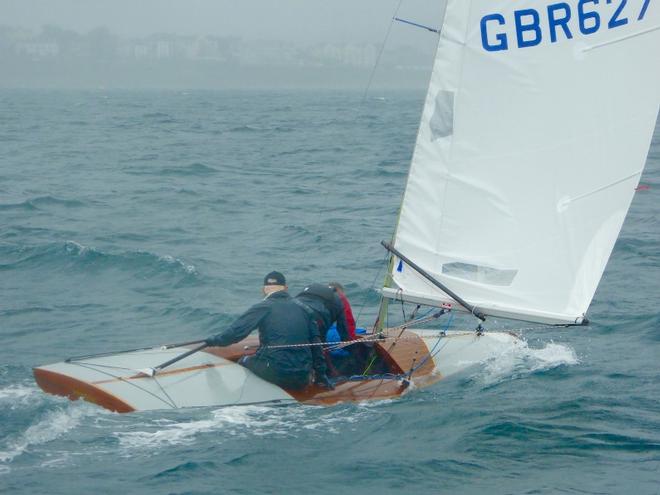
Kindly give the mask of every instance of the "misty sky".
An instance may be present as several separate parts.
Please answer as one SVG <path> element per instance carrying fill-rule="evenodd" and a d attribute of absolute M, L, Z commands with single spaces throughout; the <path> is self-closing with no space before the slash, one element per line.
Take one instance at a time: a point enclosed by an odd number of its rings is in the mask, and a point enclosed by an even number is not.
<path fill-rule="evenodd" d="M 46 24 L 52 24 L 82 32 L 104 25 L 121 36 L 140 36 L 160 32 L 196 35 L 206 34 L 224 36 L 238 36 L 245 39 L 271 39 L 304 42 L 381 43 L 384 37 L 391 18 L 400 0 L 0 0 L 0 24 L 36 29 Z M 437 0 L 402 0 L 399 16 L 438 28 L 444 2 Z M 434 43 L 432 33 L 397 23 L 393 28 L 389 42 L 396 45 L 405 43 L 418 44 Z"/>

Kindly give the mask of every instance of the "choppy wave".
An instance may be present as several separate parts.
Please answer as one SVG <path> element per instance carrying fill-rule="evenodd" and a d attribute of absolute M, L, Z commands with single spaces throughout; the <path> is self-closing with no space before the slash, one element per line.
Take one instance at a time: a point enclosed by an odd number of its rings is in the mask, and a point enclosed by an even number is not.
<path fill-rule="evenodd" d="M 94 406 L 84 403 L 76 402 L 70 404 L 63 408 L 59 408 L 49 411 L 39 420 L 30 426 L 23 432 L 10 439 L 0 452 L 0 463 L 9 464 L 17 457 L 33 447 L 53 441 L 77 427 L 84 418 L 91 415 L 98 415 L 100 410 Z"/>
<path fill-rule="evenodd" d="M 34 386 L 22 385 L 11 385 L 4 388 L 0 388 L 0 404 L 7 402 L 9 404 L 13 407 L 18 403 L 23 403 L 41 393 L 38 388 Z"/>
<path fill-rule="evenodd" d="M 166 124 L 175 123 L 179 121 L 167 113 L 161 112 L 152 112 L 150 113 L 146 113 L 142 115 L 142 119 L 145 121 L 158 124 Z"/>
<path fill-rule="evenodd" d="M 165 168 L 155 171 L 155 172 L 159 174 L 178 176 L 207 176 L 217 174 L 218 170 L 202 163 L 193 163 L 186 166 Z"/>
<path fill-rule="evenodd" d="M 139 176 L 153 176 L 189 177 L 205 177 L 217 174 L 219 170 L 213 167 L 200 163 L 192 163 L 192 164 L 173 167 L 165 167 L 151 166 L 147 167 L 141 166 L 137 167 L 130 165 L 124 167 L 123 171 L 128 174 Z M 157 161 L 158 155 L 145 155 L 149 158 L 141 158 L 135 161 Z"/>
<path fill-rule="evenodd" d="M 229 133 L 252 133 L 269 132 L 284 133 L 288 133 L 292 132 L 293 128 L 289 126 L 275 125 L 267 126 L 251 124 L 244 124 L 229 128 L 227 131 Z"/>
<path fill-rule="evenodd" d="M 229 129 L 229 132 L 235 133 L 250 132 L 258 132 L 264 130 L 264 128 L 254 125 L 239 125 L 241 126 L 236 126 Z"/>
<path fill-rule="evenodd" d="M 192 409 L 121 415 L 47 395 L 36 387 L 29 369 L 62 356 L 188 340 L 222 330 L 236 314 L 258 300 L 261 277 L 273 268 L 284 271 L 294 291 L 313 281 L 338 280 L 346 285 L 362 326 L 375 321 L 387 260 L 377 241 L 392 234 L 424 95 L 387 95 L 387 104 L 368 99 L 357 119 L 353 115 L 362 95 L 295 92 L 289 95 L 191 92 L 185 99 L 174 93 L 112 92 L 112 105 L 104 105 L 99 93 L 0 92 L 0 100 L 10 110 L 0 124 L 0 138 L 16 138 L 2 149 L 0 216 L 0 350 L 0 487 L 13 494 L 70 493 L 73 487 L 89 486 L 100 493 L 295 493 L 306 487 L 315 492 L 407 493 L 412 489 L 448 493 L 656 493 L 659 448 L 657 367 L 658 345 L 658 214 L 659 126 L 642 182 L 652 188 L 637 194 L 591 309 L 592 328 L 539 334 L 527 346 L 395 400 L 320 408 L 302 406 Z M 88 122 L 84 127 L 71 127 L 70 121 Z"/>
<path fill-rule="evenodd" d="M 53 268 L 64 263 L 67 268 L 74 267 L 86 268 L 92 265 L 94 269 L 105 268 L 123 268 L 131 271 L 155 275 L 161 272 L 181 273 L 197 277 L 198 273 L 195 266 L 171 255 L 161 255 L 143 251 L 133 251 L 114 253 L 108 253 L 74 241 L 70 240 L 63 243 L 58 243 L 39 246 L 13 248 L 13 252 L 21 257 L 17 260 L 0 266 L 4 270 L 10 269 L 48 266 Z"/>
<path fill-rule="evenodd" d="M 523 345 L 512 347 L 498 356 L 487 361 L 483 369 L 479 371 L 478 378 L 486 385 L 491 385 L 537 372 L 550 370 L 564 365 L 569 366 L 578 364 L 579 360 L 574 350 L 568 345 L 551 342 L 540 348 L 531 348 L 525 341 Z"/>
<path fill-rule="evenodd" d="M 86 203 L 78 200 L 67 199 L 63 199 L 51 196 L 41 196 L 28 199 L 18 203 L 12 203 L 0 204 L 0 210 L 43 210 L 52 207 L 57 207 L 74 208 L 86 206 Z"/>
<path fill-rule="evenodd" d="M 216 473 L 217 466 L 215 462 L 211 461 L 204 461 L 200 462 L 192 461 L 185 461 L 165 470 L 161 471 L 150 477 L 154 479 L 169 478 L 178 480 L 185 476 L 195 476 L 206 475 L 206 473 L 211 476 Z M 237 459 L 245 458 L 247 456 L 239 456 Z"/>
<path fill-rule="evenodd" d="M 212 433 L 217 442 L 222 442 L 222 437 L 278 437 L 294 435 L 301 431 L 311 432 L 316 431 L 334 434 L 339 434 L 348 425 L 359 421 L 373 413 L 367 408 L 356 408 L 348 415 L 344 410 L 332 409 L 323 410 L 313 407 L 296 405 L 291 407 L 271 406 L 242 406 L 222 408 L 211 412 L 208 418 L 190 421 L 156 420 L 149 424 L 145 424 L 140 431 L 120 431 L 114 433 L 126 455 L 130 455 L 135 451 L 178 445 L 186 445 L 196 443 L 204 434 Z"/>

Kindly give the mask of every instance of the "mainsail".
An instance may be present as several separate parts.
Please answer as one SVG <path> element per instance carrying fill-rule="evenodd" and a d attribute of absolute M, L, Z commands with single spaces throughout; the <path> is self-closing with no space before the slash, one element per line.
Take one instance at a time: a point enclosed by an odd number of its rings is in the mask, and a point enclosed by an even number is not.
<path fill-rule="evenodd" d="M 485 314 L 546 323 L 581 323 L 593 297 L 629 207 L 645 163 L 660 103 L 660 3 L 652 0 L 569 0 L 562 2 L 535 1 L 449 0 L 393 243 L 394 247 Z M 390 274 L 395 285 L 382 290 L 387 297 L 434 305 L 453 301 L 417 272 L 395 258 Z"/>

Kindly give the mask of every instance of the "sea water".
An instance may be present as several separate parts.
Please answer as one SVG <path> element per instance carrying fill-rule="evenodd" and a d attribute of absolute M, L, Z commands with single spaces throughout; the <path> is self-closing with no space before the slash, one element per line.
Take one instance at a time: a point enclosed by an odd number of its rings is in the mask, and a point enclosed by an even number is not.
<path fill-rule="evenodd" d="M 345 285 L 361 325 L 374 323 L 386 256 L 378 241 L 390 238 L 401 198 L 423 99 L 423 93 L 388 93 L 368 96 L 347 92 L 242 92 L 0 91 L 0 492 L 15 494 L 119 493 L 123 494 L 306 493 L 544 493 L 660 493 L 660 310 L 660 132 L 657 128 L 642 183 L 638 192 L 590 310 L 590 328 L 523 331 L 526 345 L 426 389 L 416 390 L 397 400 L 321 408 L 311 406 L 206 408 L 118 415 L 86 403 L 45 395 L 34 383 L 30 368 L 76 355 L 203 338 L 222 329 L 259 298 L 262 275 L 273 269 L 285 272 L 293 293 L 309 282 L 336 280 Z M 456 325 L 474 325 L 473 321 L 457 318 Z"/>

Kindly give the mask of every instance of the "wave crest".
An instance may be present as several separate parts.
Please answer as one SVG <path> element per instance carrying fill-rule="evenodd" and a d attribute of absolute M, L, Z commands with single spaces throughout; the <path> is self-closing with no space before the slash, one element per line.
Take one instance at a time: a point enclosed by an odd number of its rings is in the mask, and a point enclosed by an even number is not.
<path fill-rule="evenodd" d="M 40 197 L 30 198 L 18 203 L 12 203 L 0 204 L 0 211 L 5 210 L 25 210 L 29 211 L 40 210 L 52 207 L 59 207 L 72 208 L 83 207 L 86 205 L 84 202 L 77 200 L 56 198 L 52 196 L 38 196 Z"/>
<path fill-rule="evenodd" d="M 149 278 L 162 274 L 182 274 L 187 277 L 199 275 L 195 266 L 171 255 L 162 255 L 144 251 L 129 251 L 114 253 L 108 253 L 72 240 L 67 240 L 64 244 L 58 243 L 39 246 L 21 247 L 12 250 L 21 256 L 18 260 L 0 266 L 4 270 L 19 268 L 41 268 L 45 266 L 51 269 L 59 266 L 65 269 L 86 269 L 100 270 L 114 268 L 123 269 Z"/>
<path fill-rule="evenodd" d="M 91 415 L 95 415 L 99 414 L 99 409 L 94 406 L 83 403 L 74 403 L 63 409 L 59 409 L 51 411 L 44 415 L 42 419 L 28 427 L 24 432 L 8 442 L 5 450 L 0 450 L 0 463 L 8 464 L 27 450 L 32 447 L 50 442 L 60 437 L 78 426 L 83 418 Z"/>
<path fill-rule="evenodd" d="M 507 380 L 542 371 L 547 371 L 562 366 L 569 366 L 578 364 L 579 360 L 574 350 L 568 345 L 551 342 L 540 348 L 530 348 L 526 341 L 522 345 L 513 347 L 497 357 L 486 362 L 484 367 L 479 373 L 481 380 L 488 386 Z"/>

